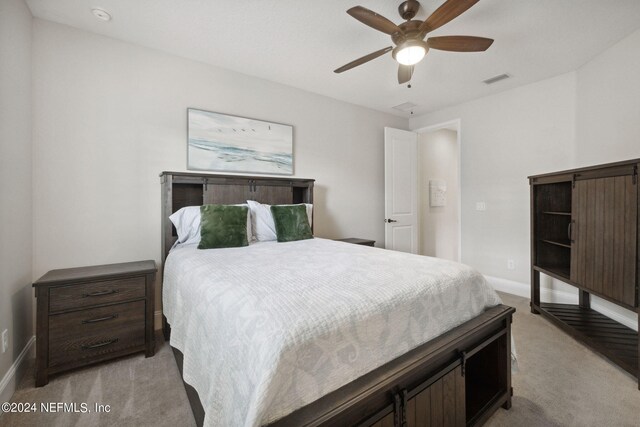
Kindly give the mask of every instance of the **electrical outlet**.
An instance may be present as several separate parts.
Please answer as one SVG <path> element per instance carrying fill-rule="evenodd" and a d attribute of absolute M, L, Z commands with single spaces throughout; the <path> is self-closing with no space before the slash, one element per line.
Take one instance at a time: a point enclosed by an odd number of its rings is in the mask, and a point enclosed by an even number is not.
<path fill-rule="evenodd" d="M 8 331 L 6 328 L 2 333 L 2 353 L 5 353 L 8 347 Z"/>
<path fill-rule="evenodd" d="M 508 259 L 507 262 L 507 269 L 510 270 L 515 270 L 515 261 L 512 259 Z"/>
<path fill-rule="evenodd" d="M 486 211 L 486 203 L 484 202 L 476 202 L 476 211 Z"/>

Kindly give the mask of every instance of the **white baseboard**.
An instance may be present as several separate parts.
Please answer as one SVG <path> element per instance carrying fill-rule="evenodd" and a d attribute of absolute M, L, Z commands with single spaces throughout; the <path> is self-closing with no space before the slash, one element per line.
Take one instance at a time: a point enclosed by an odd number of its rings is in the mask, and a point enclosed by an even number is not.
<path fill-rule="evenodd" d="M 529 285 L 522 283 L 496 277 L 486 275 L 484 276 L 488 283 L 492 285 L 495 290 L 526 298 L 530 297 L 530 289 Z"/>
<path fill-rule="evenodd" d="M 611 305 L 606 302 L 601 302 L 597 297 L 593 296 L 591 303 L 591 307 L 595 310 L 616 321 L 634 330 L 638 331 L 638 318 L 632 311 L 619 307 L 609 307 L 604 304 Z M 490 276 L 485 276 L 486 280 L 498 291 L 507 293 L 527 298 L 530 298 L 530 285 L 523 283 L 501 278 Z M 577 293 L 575 294 L 560 290 L 541 287 L 540 292 L 542 301 L 565 304 L 578 304 L 578 299 Z"/>
<path fill-rule="evenodd" d="M 19 373 L 23 372 L 23 363 L 27 362 L 27 357 L 35 347 L 35 336 L 32 336 L 28 343 L 25 346 L 0 382 L 0 403 L 6 402 L 10 401 L 17 387 L 18 383 L 21 378 L 18 378 Z M 0 408 L 0 415 L 2 412 Z"/>

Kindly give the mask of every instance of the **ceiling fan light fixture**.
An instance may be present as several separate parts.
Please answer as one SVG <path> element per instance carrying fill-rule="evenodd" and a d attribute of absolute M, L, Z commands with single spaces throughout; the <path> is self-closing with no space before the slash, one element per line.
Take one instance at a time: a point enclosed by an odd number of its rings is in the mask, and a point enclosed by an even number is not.
<path fill-rule="evenodd" d="M 428 48 L 422 40 L 409 40 L 400 44 L 394 49 L 393 54 L 394 59 L 403 65 L 415 65 L 423 59 L 427 52 Z"/>

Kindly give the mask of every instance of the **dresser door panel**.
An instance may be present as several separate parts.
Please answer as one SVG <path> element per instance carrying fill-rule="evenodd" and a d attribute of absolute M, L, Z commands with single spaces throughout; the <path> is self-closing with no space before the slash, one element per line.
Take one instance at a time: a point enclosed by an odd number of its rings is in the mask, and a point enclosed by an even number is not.
<path fill-rule="evenodd" d="M 636 250 L 637 198 L 637 186 L 632 175 L 628 175 L 576 181 L 572 196 L 572 236 L 574 241 L 572 245 L 571 280 L 587 289 L 631 306 L 635 306 Z"/>

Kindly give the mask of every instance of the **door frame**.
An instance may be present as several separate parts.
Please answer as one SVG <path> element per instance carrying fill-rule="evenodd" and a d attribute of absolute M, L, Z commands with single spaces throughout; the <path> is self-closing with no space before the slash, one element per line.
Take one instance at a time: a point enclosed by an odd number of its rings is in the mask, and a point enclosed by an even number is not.
<path fill-rule="evenodd" d="M 457 262 L 461 262 L 462 258 L 462 182 L 461 171 L 462 141 L 461 118 L 450 120 L 436 124 L 411 130 L 419 135 L 426 133 L 430 133 L 442 129 L 454 129 L 457 134 L 457 146 L 458 152 L 457 161 L 458 195 L 457 204 L 458 202 L 458 251 Z"/>

